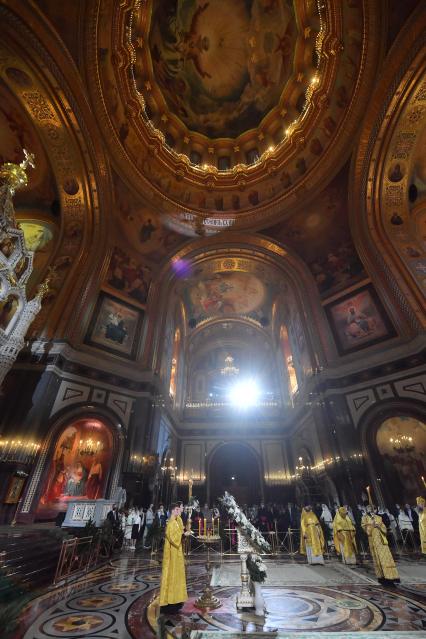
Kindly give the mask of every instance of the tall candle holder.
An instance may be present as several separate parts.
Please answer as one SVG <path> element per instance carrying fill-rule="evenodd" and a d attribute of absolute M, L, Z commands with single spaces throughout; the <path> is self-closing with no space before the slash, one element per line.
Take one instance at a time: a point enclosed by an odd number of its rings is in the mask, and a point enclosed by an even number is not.
<path fill-rule="evenodd" d="M 207 582 L 200 597 L 194 603 L 195 607 L 203 610 L 208 609 L 215 609 L 221 606 L 221 600 L 212 593 L 211 580 L 212 566 L 210 562 L 210 543 L 215 543 L 216 539 L 213 537 L 206 536 L 203 540 L 207 547 L 207 561 L 205 565 L 207 577 Z"/>

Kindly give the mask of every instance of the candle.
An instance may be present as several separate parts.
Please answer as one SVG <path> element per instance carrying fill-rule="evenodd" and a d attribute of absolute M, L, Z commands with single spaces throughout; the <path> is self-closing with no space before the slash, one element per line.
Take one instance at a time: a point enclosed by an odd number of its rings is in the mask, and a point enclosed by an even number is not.
<path fill-rule="evenodd" d="M 205 536 L 206 534 L 206 518 L 204 518 L 204 523 L 203 532 Z"/>
<path fill-rule="evenodd" d="M 366 489 L 367 491 L 369 504 L 372 506 L 373 505 L 371 495 L 371 491 L 370 486 L 367 486 Z"/>
<path fill-rule="evenodd" d="M 200 537 L 201 533 L 201 520 L 199 517 L 198 522 L 198 534 Z"/>

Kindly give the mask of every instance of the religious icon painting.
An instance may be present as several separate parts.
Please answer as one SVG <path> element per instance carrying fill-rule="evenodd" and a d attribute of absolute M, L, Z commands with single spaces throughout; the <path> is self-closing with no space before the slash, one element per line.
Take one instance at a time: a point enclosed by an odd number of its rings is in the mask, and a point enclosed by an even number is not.
<path fill-rule="evenodd" d="M 396 332 L 381 303 L 372 285 L 369 284 L 326 305 L 325 309 L 336 344 L 339 354 L 342 355 L 371 346 L 395 336 Z"/>
<path fill-rule="evenodd" d="M 105 497 L 106 489 L 113 456 L 113 438 L 111 430 L 104 422 L 96 418 L 81 418 L 67 425 L 60 433 L 52 450 L 48 469 L 44 479 L 43 487 L 37 510 L 37 517 L 44 520 L 53 517 L 58 513 L 66 511 L 68 503 L 81 500 L 101 499 Z"/>
<path fill-rule="evenodd" d="M 135 359 L 138 344 L 140 340 L 144 314 L 143 310 L 129 305 L 117 298 L 113 297 L 102 291 L 98 299 L 85 341 L 88 344 L 130 359 Z"/>
<path fill-rule="evenodd" d="M 115 296 L 128 301 L 137 306 L 145 307 L 151 281 L 151 269 L 143 263 L 135 259 L 125 250 L 116 246 L 114 248 L 111 256 L 106 279 L 103 286 L 104 289 L 109 289 Z"/>

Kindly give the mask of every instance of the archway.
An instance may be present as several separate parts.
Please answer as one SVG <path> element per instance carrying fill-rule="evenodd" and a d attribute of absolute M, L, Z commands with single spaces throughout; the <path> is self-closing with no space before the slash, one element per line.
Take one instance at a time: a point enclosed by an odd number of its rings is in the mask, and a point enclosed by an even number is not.
<path fill-rule="evenodd" d="M 385 502 L 393 503 L 414 503 L 417 495 L 423 493 L 426 470 L 426 422 L 401 412 L 381 420 L 374 425 L 367 434 L 367 440 L 377 477 Z"/>
<path fill-rule="evenodd" d="M 246 504 L 259 503 L 262 496 L 262 488 L 260 482 L 260 460 L 254 451 L 248 446 L 241 442 L 229 442 L 220 446 L 213 451 L 209 464 L 208 481 L 208 493 L 210 502 L 214 503 L 225 491 L 231 492 L 240 505 Z"/>

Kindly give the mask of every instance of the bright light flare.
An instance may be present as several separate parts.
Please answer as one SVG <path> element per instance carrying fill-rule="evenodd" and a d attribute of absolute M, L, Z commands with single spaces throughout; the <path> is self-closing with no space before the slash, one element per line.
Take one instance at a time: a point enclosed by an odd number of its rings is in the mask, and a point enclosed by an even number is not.
<path fill-rule="evenodd" d="M 257 384 L 257 382 L 253 379 L 239 381 L 230 388 L 228 396 L 232 405 L 241 409 L 244 409 L 252 407 L 258 404 L 260 394 L 260 390 Z"/>

